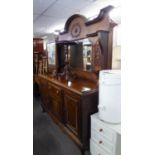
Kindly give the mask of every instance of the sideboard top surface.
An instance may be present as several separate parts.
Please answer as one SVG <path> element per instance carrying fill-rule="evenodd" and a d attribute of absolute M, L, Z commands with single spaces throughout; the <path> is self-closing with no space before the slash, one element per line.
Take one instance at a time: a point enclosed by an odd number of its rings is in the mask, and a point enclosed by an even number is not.
<path fill-rule="evenodd" d="M 98 88 L 96 83 L 91 82 L 91 81 L 80 79 L 75 79 L 71 81 L 68 81 L 63 78 L 53 78 L 52 76 L 48 75 L 39 75 L 39 77 L 43 78 L 50 82 L 66 89 L 68 89 L 80 95 L 82 95 L 86 93 L 86 94 L 94 92 L 96 92 Z"/>

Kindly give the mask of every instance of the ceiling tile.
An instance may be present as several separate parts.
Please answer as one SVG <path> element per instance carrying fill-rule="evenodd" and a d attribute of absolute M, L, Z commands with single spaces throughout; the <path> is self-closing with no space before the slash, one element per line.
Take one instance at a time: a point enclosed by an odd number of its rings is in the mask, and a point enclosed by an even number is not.
<path fill-rule="evenodd" d="M 65 17 L 69 15 L 73 15 L 76 12 L 85 7 L 92 2 L 88 1 L 89 0 L 77 0 L 79 1 L 75 0 L 77 1 L 73 0 L 58 0 L 54 3 L 55 4 L 48 8 L 48 10 L 43 14 L 45 15 L 52 16 L 56 16 L 57 18 L 57 15 L 61 17 Z"/>
<path fill-rule="evenodd" d="M 33 14 L 33 21 L 35 21 L 39 16 L 39 14 Z"/>
<path fill-rule="evenodd" d="M 33 13 L 36 14 L 40 14 L 48 8 L 49 6 L 50 5 L 56 1 L 57 0 L 33 0 Z"/>
<path fill-rule="evenodd" d="M 60 29 L 64 28 L 64 26 L 66 19 L 61 19 L 57 20 L 54 18 L 49 17 L 45 16 L 41 15 L 43 16 L 41 16 L 34 22 L 33 27 L 33 32 L 34 34 L 38 32 L 41 33 L 48 34 L 46 33 L 51 33 L 56 29 Z"/>
<path fill-rule="evenodd" d="M 47 27 L 51 25 L 51 23 L 55 23 L 55 19 L 50 17 L 42 16 L 41 16 L 34 22 L 34 26 L 39 25 L 37 26 L 44 27 L 42 26 Z"/>
<path fill-rule="evenodd" d="M 55 17 L 61 16 L 59 17 L 64 17 L 73 13 L 74 11 L 73 7 L 72 9 L 71 9 L 67 7 L 61 6 L 63 5 L 56 5 L 58 4 L 54 5 L 54 6 L 49 8 L 44 14 L 45 15 L 47 15 L 52 17 L 56 16 Z"/>
<path fill-rule="evenodd" d="M 86 6 L 90 4 L 91 3 L 93 3 L 88 0 L 58 0 L 56 3 L 56 5 L 63 6 L 65 9 L 65 7 L 68 8 L 72 9 L 73 7 L 74 9 L 78 8 L 78 9 Z"/>

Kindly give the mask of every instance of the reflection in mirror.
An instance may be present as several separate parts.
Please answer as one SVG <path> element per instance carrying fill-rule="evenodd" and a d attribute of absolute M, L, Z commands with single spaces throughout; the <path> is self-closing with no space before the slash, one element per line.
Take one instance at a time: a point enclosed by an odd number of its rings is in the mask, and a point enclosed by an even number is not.
<path fill-rule="evenodd" d="M 83 40 L 79 40 L 75 42 L 75 44 L 70 45 L 68 48 L 69 52 L 68 53 L 69 55 L 70 65 L 72 68 L 76 68 L 88 71 L 91 71 L 92 69 L 92 45 L 90 41 L 88 40 L 90 39 L 81 39 Z"/>
<path fill-rule="evenodd" d="M 84 39 L 83 42 L 83 58 L 84 66 L 84 70 L 91 70 L 92 68 L 92 47 L 91 43 L 88 39 Z"/>
<path fill-rule="evenodd" d="M 48 58 L 48 64 L 51 65 L 55 65 L 55 52 L 56 54 L 55 50 L 56 52 L 56 47 L 55 43 L 51 43 L 47 44 Z"/>

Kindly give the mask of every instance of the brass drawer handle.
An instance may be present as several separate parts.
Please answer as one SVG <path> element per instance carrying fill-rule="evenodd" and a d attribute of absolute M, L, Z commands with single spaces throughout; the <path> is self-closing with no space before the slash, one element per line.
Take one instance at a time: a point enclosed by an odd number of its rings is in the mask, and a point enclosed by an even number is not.
<path fill-rule="evenodd" d="M 104 142 L 100 141 L 99 140 L 99 144 L 102 144 Z"/>
<path fill-rule="evenodd" d="M 100 130 L 99 128 L 99 132 L 103 132 L 103 131 L 102 127 Z"/>
<path fill-rule="evenodd" d="M 59 94 L 59 91 L 57 89 L 56 93 Z"/>

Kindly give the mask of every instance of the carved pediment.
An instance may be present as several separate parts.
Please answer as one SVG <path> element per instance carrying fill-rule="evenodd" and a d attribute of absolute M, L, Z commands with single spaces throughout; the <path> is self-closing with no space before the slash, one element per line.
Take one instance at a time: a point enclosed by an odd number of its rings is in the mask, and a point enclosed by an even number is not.
<path fill-rule="evenodd" d="M 71 40 L 75 40 L 87 37 L 88 34 L 94 34 L 98 31 L 105 30 L 103 31 L 108 31 L 116 25 L 109 17 L 109 13 L 113 8 L 113 6 L 108 6 L 105 8 L 101 9 L 99 14 L 95 19 L 91 20 L 88 21 L 88 19 L 82 15 L 76 14 L 72 16 L 67 20 L 64 28 L 64 32 L 60 33 L 59 37 L 59 41 L 63 41 L 66 40 L 70 41 Z"/>

